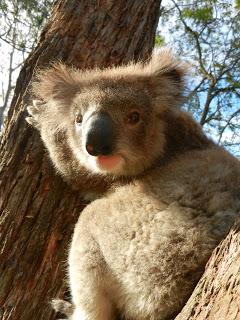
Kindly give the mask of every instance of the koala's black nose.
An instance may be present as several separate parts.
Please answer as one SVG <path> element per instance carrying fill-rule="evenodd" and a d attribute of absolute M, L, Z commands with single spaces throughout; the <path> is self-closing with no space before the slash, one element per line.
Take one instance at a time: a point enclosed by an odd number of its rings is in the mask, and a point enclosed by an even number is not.
<path fill-rule="evenodd" d="M 92 116 L 88 121 L 89 128 L 86 134 L 86 149 L 89 154 L 93 156 L 104 155 L 108 155 L 112 153 L 114 148 L 114 142 L 115 138 L 114 129 L 114 124 L 110 116 L 106 113 L 99 113 Z"/>

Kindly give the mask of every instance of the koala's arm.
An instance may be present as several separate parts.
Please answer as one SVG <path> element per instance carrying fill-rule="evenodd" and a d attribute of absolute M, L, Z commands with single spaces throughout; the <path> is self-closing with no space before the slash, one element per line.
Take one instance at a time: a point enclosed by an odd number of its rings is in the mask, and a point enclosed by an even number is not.
<path fill-rule="evenodd" d="M 29 116 L 26 119 L 27 122 L 38 130 L 45 145 L 49 153 L 51 159 L 58 172 L 63 176 L 64 180 L 70 184 L 73 188 L 82 191 L 86 196 L 86 200 L 93 200 L 90 198 L 95 198 L 95 193 L 100 194 L 105 192 L 108 188 L 108 182 L 97 176 L 90 175 L 88 171 L 84 168 L 76 158 L 69 146 L 67 133 L 67 129 L 59 126 L 56 110 L 52 109 L 49 105 L 38 100 L 33 100 L 33 104 L 27 108 Z"/>

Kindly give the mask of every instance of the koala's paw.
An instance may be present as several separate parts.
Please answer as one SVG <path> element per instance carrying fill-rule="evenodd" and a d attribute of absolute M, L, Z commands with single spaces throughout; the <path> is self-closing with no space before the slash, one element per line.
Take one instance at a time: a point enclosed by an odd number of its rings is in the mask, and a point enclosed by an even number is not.
<path fill-rule="evenodd" d="M 51 303 L 53 308 L 56 312 L 60 312 L 62 314 L 68 316 L 66 317 L 71 317 L 74 311 L 74 308 L 72 304 L 64 300 L 58 299 L 53 299 Z"/>
<path fill-rule="evenodd" d="M 40 116 L 42 113 L 45 103 L 39 100 L 33 100 L 32 103 L 32 105 L 27 107 L 27 110 L 29 115 L 30 116 L 26 117 L 26 120 L 29 124 L 38 129 L 40 129 L 41 126 L 40 121 Z"/>

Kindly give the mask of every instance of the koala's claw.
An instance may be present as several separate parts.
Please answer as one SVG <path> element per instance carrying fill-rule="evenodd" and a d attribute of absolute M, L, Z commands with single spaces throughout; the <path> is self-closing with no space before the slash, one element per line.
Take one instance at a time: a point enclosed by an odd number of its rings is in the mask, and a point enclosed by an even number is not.
<path fill-rule="evenodd" d="M 39 128 L 40 127 L 37 121 L 35 120 L 33 119 L 35 118 L 30 117 L 26 117 L 25 120 L 32 126 L 36 128 Z"/>
<path fill-rule="evenodd" d="M 27 109 L 27 110 L 29 114 L 29 115 L 33 116 L 33 117 L 39 113 L 39 111 L 36 107 L 32 106 L 28 106 Z"/>
<path fill-rule="evenodd" d="M 33 99 L 32 102 L 34 107 L 37 108 L 42 107 L 45 103 L 41 100 Z"/>
<path fill-rule="evenodd" d="M 40 108 L 45 104 L 42 101 L 38 100 L 33 100 L 32 103 L 33 105 L 27 107 L 27 112 L 28 110 L 29 117 L 26 117 L 26 121 L 31 125 L 34 127 L 39 129 L 40 128 L 39 117 L 40 113 L 41 115 L 41 111 Z"/>

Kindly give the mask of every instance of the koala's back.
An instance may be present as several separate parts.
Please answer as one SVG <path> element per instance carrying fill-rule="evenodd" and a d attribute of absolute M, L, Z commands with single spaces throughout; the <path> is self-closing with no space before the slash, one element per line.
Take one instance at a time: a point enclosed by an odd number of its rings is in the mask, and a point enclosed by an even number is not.
<path fill-rule="evenodd" d="M 205 265 L 213 249 L 225 235 L 237 216 L 240 209 L 240 162 L 218 147 L 203 151 L 196 151 L 182 155 L 160 169 L 155 169 L 140 180 L 119 188 L 107 197 L 93 202 L 84 211 L 75 230 L 75 239 L 80 236 L 83 240 L 86 233 L 92 235 L 98 244 L 105 266 L 105 275 L 110 295 L 119 310 L 123 310 L 128 318 L 147 319 L 151 313 L 153 319 L 169 319 L 182 308 L 202 273 Z"/>

